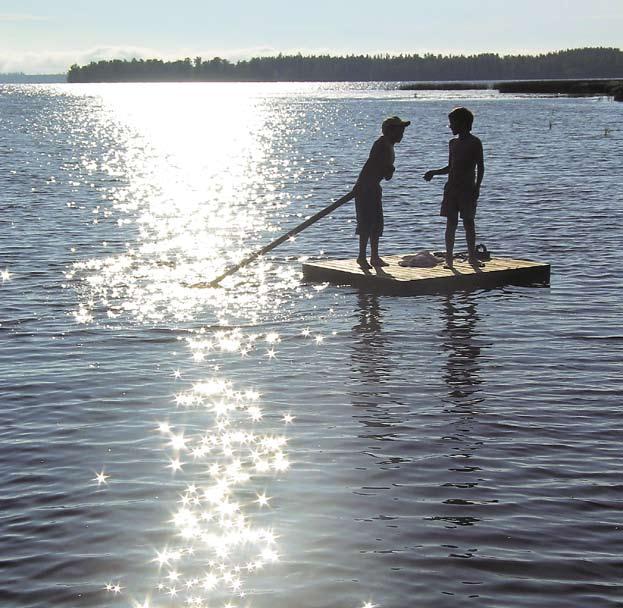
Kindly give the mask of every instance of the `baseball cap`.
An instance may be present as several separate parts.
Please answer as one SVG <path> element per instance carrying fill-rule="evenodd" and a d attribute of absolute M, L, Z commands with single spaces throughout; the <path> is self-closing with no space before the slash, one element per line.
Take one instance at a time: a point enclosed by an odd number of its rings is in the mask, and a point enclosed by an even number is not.
<path fill-rule="evenodd" d="M 382 127 L 406 127 L 410 125 L 412 121 L 405 121 L 401 120 L 398 116 L 393 116 L 385 119 L 382 124 Z"/>

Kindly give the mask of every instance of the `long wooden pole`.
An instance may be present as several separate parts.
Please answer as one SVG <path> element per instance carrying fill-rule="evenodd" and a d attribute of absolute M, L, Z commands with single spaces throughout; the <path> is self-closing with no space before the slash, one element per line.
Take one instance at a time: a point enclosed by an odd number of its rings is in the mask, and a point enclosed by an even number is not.
<path fill-rule="evenodd" d="M 260 249 L 250 254 L 238 263 L 227 268 L 224 272 L 208 283 L 197 283 L 192 287 L 216 287 L 222 280 L 246 266 L 260 256 L 270 251 L 293 236 L 299 233 L 336 209 L 354 198 L 355 194 L 353 190 L 325 208 L 307 219 L 283 235 L 279 237 Z"/>

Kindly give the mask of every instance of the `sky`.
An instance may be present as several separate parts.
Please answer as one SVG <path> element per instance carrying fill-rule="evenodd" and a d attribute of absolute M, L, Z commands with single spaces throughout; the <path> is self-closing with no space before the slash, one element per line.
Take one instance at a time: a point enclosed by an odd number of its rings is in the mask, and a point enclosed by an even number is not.
<path fill-rule="evenodd" d="M 68 0 L 0 0 L 0 72 L 22 72 L 33 74 L 66 72 L 73 63 L 81 65 L 99 59 L 161 58 L 167 60 L 200 56 L 207 60 L 216 56 L 234 61 L 255 56 L 294 53 L 313 54 L 420 53 L 465 54 L 492 52 L 503 54 L 536 53 L 589 46 L 605 46 L 621 48 L 623 39 L 623 0 L 429 0 L 395 0 L 391 3 L 380 0 L 313 0 L 309 2 L 294 0 L 106 0 L 99 2 Z"/>

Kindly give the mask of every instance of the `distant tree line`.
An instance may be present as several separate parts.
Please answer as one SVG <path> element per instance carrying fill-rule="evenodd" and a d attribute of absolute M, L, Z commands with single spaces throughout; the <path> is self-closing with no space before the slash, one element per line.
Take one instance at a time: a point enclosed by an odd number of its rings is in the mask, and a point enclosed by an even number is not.
<path fill-rule="evenodd" d="M 72 65 L 68 73 L 68 82 L 110 82 L 237 81 L 391 81 L 507 80 L 571 78 L 615 78 L 623 76 L 623 52 L 616 48 L 597 47 L 566 50 L 536 55 L 503 55 L 488 53 L 466 56 L 430 54 L 394 55 L 350 55 L 346 56 L 314 55 L 280 55 L 273 57 L 259 57 L 234 63 L 218 57 L 206 60 L 200 57 L 171 61 L 156 59 L 113 60 L 94 62 L 84 66 Z"/>

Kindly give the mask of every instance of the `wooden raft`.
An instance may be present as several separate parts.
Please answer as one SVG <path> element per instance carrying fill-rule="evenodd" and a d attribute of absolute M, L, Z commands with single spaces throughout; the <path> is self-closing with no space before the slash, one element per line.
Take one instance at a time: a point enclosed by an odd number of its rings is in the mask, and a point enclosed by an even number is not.
<path fill-rule="evenodd" d="M 504 258 L 491 258 L 482 268 L 474 268 L 467 261 L 455 260 L 453 269 L 445 269 L 442 263 L 430 268 L 414 267 L 405 267 L 398 265 L 405 255 L 382 256 L 389 266 L 363 270 L 354 259 L 342 260 L 328 260 L 304 263 L 302 267 L 304 278 L 312 282 L 327 282 L 340 285 L 350 285 L 373 291 L 394 294 L 427 294 L 492 287 L 509 284 L 518 285 L 549 285 L 551 265 L 532 261 Z"/>

